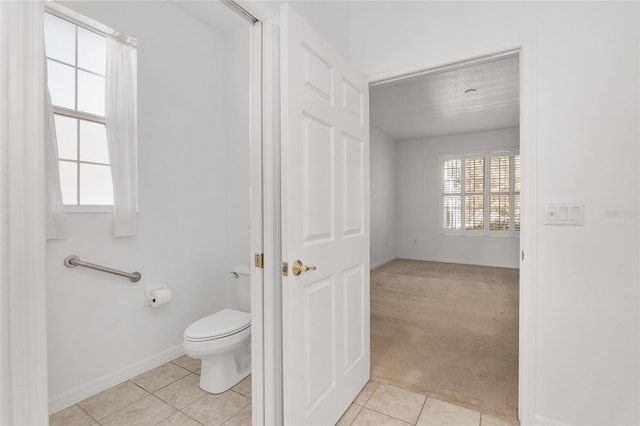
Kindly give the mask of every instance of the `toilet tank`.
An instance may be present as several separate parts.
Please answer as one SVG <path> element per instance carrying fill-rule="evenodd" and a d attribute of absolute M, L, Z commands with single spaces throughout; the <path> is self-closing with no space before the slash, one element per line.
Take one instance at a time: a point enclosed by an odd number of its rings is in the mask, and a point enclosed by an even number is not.
<path fill-rule="evenodd" d="M 250 312 L 251 310 L 251 278 L 250 274 L 251 272 L 249 264 L 240 264 L 233 267 L 234 277 L 234 282 L 238 306 L 239 311 Z"/>

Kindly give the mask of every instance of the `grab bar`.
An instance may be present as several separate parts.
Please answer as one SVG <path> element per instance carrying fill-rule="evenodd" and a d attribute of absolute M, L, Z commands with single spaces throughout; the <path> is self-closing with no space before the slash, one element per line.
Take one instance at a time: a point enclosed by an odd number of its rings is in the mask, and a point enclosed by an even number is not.
<path fill-rule="evenodd" d="M 74 255 L 68 255 L 64 260 L 64 265 L 69 268 L 73 268 L 77 266 L 85 267 L 120 276 L 127 277 L 132 282 L 138 282 L 141 278 L 141 273 L 137 272 L 128 273 L 111 268 L 103 266 L 98 265 L 80 260 L 78 256 Z"/>

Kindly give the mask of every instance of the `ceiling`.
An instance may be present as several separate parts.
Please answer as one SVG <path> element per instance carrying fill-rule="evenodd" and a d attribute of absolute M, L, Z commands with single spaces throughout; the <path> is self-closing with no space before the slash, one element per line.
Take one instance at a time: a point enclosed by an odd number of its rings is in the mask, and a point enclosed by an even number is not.
<path fill-rule="evenodd" d="M 248 28 L 248 23 L 235 12 L 232 10 L 221 1 L 215 0 L 197 0 L 193 1 L 185 0 L 173 0 L 172 3 L 179 7 L 190 15 L 203 22 L 208 26 L 221 33 L 227 33 L 239 28 Z"/>
<path fill-rule="evenodd" d="M 457 67 L 453 67 L 385 83 L 372 85 L 370 89 L 370 103 L 371 125 L 397 141 L 512 127 L 519 126 L 519 63 L 517 55 L 511 55 Z M 474 89 L 477 91 L 464 94 L 468 89 Z"/>

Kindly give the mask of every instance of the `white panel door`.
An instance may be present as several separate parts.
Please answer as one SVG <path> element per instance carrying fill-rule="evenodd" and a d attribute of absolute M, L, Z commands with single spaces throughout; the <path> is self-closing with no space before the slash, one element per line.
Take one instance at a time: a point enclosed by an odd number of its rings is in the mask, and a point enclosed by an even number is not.
<path fill-rule="evenodd" d="M 369 379 L 370 371 L 369 306 L 369 135 L 368 82 L 359 74 L 293 10 L 286 5 L 281 10 L 282 124 L 282 259 L 288 263 L 288 276 L 283 277 L 283 366 L 284 420 L 286 425 L 330 425 L 336 422 Z M 296 260 L 317 268 L 295 275 L 293 265 Z"/>

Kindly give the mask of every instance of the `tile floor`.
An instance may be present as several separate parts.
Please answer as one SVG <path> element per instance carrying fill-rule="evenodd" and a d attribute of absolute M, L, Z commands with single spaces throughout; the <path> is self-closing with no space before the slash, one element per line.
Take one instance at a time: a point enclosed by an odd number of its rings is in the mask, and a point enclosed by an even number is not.
<path fill-rule="evenodd" d="M 148 425 L 171 426 L 247 426 L 251 425 L 251 380 L 249 376 L 225 393 L 214 395 L 199 389 L 200 360 L 195 360 L 185 355 L 84 400 L 72 406 L 51 415 L 50 426 L 144 426 Z"/>
<path fill-rule="evenodd" d="M 130 426 L 201 426 L 238 426 L 251 425 L 251 380 L 250 376 L 225 393 L 214 395 L 201 390 L 198 385 L 200 365 L 198 360 L 192 359 L 185 355 L 84 400 L 50 416 L 50 426 Z M 370 381 L 356 398 L 336 425 L 341 426 L 349 425 L 358 426 L 397 426 L 415 425 L 420 426 L 509 426 L 513 424 L 495 417 L 384 383 Z"/>
<path fill-rule="evenodd" d="M 484 414 L 478 411 L 459 406 L 391 385 L 371 380 L 360 393 L 336 425 L 343 426 L 349 425 L 356 426 L 404 426 L 408 425 L 427 426 L 513 426 L 514 424 L 496 417 Z"/>

